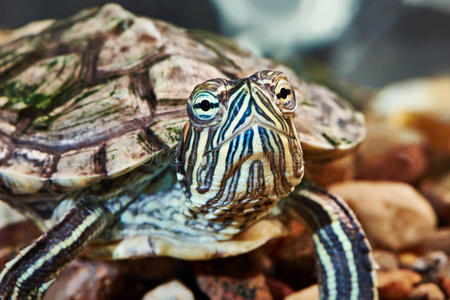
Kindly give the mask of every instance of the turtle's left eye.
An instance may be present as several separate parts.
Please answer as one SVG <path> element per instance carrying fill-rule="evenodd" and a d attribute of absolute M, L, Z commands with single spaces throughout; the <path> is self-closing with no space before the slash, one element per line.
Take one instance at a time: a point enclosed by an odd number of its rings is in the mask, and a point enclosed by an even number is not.
<path fill-rule="evenodd" d="M 286 78 L 280 78 L 276 84 L 275 89 L 275 93 L 279 107 L 283 112 L 289 113 L 295 111 L 296 107 L 295 95 L 293 89 L 289 83 Z"/>
<path fill-rule="evenodd" d="M 208 121 L 214 118 L 218 112 L 219 106 L 219 100 L 215 96 L 208 92 L 200 92 L 194 96 L 192 102 L 192 111 L 195 117 L 200 121 Z"/>

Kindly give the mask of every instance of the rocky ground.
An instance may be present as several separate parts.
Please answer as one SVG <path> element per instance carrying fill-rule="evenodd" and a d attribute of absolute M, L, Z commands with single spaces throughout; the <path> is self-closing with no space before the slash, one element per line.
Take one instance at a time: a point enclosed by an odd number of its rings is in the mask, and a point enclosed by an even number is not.
<path fill-rule="evenodd" d="M 450 78 L 436 78 L 403 83 L 391 86 L 372 96 L 365 109 L 368 126 L 367 141 L 352 155 L 332 162 L 308 164 L 308 177 L 340 196 L 352 207 L 363 226 L 373 246 L 375 259 L 379 266 L 378 277 L 380 299 L 450 299 Z M 117 262 L 98 262 L 81 258 L 72 263 L 61 275 L 48 292 L 45 299 L 269 299 L 318 299 L 318 292 L 312 241 L 307 229 L 302 223 L 295 223 L 292 235 L 271 242 L 256 251 L 238 257 L 202 262 L 187 262 L 174 259 L 162 258 Z M 18 249 L 40 234 L 33 225 L 2 205 L 0 209 L 0 268 L 17 253 Z"/>

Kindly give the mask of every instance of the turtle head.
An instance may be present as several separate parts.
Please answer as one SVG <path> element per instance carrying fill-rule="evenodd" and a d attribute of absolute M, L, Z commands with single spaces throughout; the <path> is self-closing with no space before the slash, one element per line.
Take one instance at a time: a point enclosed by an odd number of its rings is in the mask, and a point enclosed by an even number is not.
<path fill-rule="evenodd" d="M 264 215 L 277 201 L 288 195 L 301 180 L 303 173 L 303 165 L 302 152 L 294 121 L 296 102 L 294 91 L 283 72 L 261 71 L 247 78 L 229 81 L 222 79 L 209 80 L 196 86 L 189 99 L 187 105 L 189 120 L 182 133 L 178 147 L 179 157 L 177 176 L 185 192 L 190 213 L 203 215 L 222 230 L 226 227 L 240 228 Z"/>

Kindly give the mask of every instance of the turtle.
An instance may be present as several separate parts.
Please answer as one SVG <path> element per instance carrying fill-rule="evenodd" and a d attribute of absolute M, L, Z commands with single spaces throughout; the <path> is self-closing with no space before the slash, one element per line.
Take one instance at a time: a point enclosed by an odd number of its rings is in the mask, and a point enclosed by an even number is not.
<path fill-rule="evenodd" d="M 168 256 L 188 260 L 201 260 L 238 255 L 258 248 L 269 240 L 288 234 L 290 219 L 303 218 L 311 228 L 317 256 L 321 299 L 377 299 L 375 267 L 369 243 L 359 222 L 344 201 L 304 178 L 305 161 L 321 161 L 334 159 L 350 153 L 363 141 L 365 134 L 364 117 L 347 102 L 323 86 L 303 81 L 290 69 L 269 59 L 255 56 L 228 38 L 205 31 L 184 29 L 163 21 L 134 15 L 115 3 L 87 9 L 65 20 L 47 21 L 42 25 L 15 32 L 16 39 L 0 46 L 0 199 L 32 220 L 44 233 L 8 263 L 0 274 L 0 299 L 40 299 L 62 269 L 79 254 L 94 259 L 133 259 L 152 256 Z"/>

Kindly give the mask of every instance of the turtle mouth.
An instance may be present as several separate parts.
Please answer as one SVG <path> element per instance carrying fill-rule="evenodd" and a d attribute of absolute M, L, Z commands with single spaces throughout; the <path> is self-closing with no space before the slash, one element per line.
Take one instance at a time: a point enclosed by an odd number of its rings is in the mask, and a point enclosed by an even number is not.
<path fill-rule="evenodd" d="M 255 126 L 260 126 L 266 129 L 277 133 L 290 139 L 296 139 L 296 136 L 294 134 L 290 134 L 278 128 L 264 120 L 262 120 L 255 116 L 254 117 L 231 135 L 222 141 L 216 146 L 204 152 L 203 157 L 207 156 L 210 153 L 219 150 L 221 147 L 230 142 L 238 136 L 249 129 Z"/>

